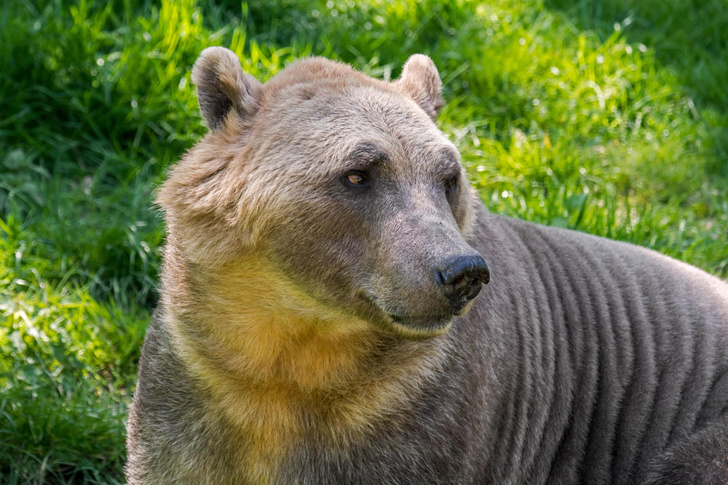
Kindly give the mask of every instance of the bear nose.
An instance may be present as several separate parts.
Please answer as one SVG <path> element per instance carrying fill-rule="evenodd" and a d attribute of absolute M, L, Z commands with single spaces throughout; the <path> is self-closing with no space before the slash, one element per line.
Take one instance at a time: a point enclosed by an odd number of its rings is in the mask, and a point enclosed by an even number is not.
<path fill-rule="evenodd" d="M 481 289 L 481 283 L 488 284 L 490 277 L 488 266 L 480 255 L 469 256 L 458 256 L 450 260 L 445 264 L 443 269 L 435 270 L 435 278 L 445 297 L 452 302 L 454 308 L 458 311 L 464 307 L 467 303 L 478 295 Z"/>

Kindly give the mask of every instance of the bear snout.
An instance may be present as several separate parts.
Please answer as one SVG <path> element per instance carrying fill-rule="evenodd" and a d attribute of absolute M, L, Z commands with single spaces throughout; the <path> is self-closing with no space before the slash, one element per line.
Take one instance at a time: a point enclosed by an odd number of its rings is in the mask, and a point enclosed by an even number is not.
<path fill-rule="evenodd" d="M 470 300 L 474 299 L 479 293 L 483 284 L 487 284 L 491 278 L 488 266 L 480 255 L 457 256 L 444 263 L 441 268 L 434 270 L 434 276 L 440 290 L 446 299 L 450 301 L 456 313 L 463 309 Z"/>

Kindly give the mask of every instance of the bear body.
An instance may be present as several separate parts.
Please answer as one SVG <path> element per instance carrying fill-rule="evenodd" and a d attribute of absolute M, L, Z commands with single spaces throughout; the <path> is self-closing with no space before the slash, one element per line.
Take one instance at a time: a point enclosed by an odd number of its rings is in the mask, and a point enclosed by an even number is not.
<path fill-rule="evenodd" d="M 203 116 L 211 131 L 171 172 L 158 197 L 168 224 L 160 303 L 147 333 L 128 428 L 128 483 L 292 484 L 667 483 L 728 483 L 728 285 L 700 270 L 645 249 L 576 232 L 535 225 L 485 212 L 469 189 L 456 150 L 432 122 L 442 104 L 438 74 L 429 58 L 414 55 L 394 84 L 373 80 L 341 64 L 321 59 L 300 60 L 264 85 L 243 73 L 234 54 L 218 47 L 204 51 L 193 72 Z"/>

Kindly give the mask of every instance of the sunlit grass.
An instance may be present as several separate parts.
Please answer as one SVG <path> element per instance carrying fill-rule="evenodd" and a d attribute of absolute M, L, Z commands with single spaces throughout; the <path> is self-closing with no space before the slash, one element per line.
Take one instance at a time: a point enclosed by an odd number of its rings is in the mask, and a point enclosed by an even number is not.
<path fill-rule="evenodd" d="M 239 53 L 244 69 L 264 81 L 299 57 L 318 54 L 341 60 L 382 79 L 395 79 L 408 56 L 418 51 L 432 56 L 441 71 L 447 103 L 437 123 L 459 146 L 474 186 L 491 211 L 642 244 L 692 263 L 725 278 L 728 273 L 728 99 L 724 85 L 728 70 L 728 12 L 717 2 L 613 2 L 544 0 L 440 3 L 432 1 L 256 1 L 245 4 L 212 0 L 81 2 L 68 5 L 49 0 L 38 2 L 4 2 L 0 13 L 0 225 L 0 483 L 114 483 L 120 481 L 124 457 L 124 422 L 135 379 L 139 347 L 154 304 L 163 233 L 160 216 L 151 205 L 155 188 L 169 166 L 204 133 L 190 80 L 190 67 L 203 47 L 222 44 Z"/>

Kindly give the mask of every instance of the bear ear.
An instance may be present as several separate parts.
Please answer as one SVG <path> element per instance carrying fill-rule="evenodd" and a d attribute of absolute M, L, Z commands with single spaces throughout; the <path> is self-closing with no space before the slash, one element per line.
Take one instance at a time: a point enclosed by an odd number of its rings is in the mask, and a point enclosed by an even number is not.
<path fill-rule="evenodd" d="M 214 131 L 220 129 L 231 111 L 237 114 L 246 123 L 251 121 L 259 107 L 262 96 L 262 84 L 252 76 L 243 73 L 238 56 L 231 51 L 222 47 L 211 47 L 202 51 L 192 70 L 192 81 L 197 87 L 200 110 L 207 126 Z"/>
<path fill-rule="evenodd" d="M 434 63 L 428 56 L 420 54 L 414 54 L 405 63 L 401 77 L 393 83 L 397 89 L 417 102 L 424 111 L 434 120 L 444 104 L 441 92 L 442 88 L 442 84 L 436 67 Z"/>

